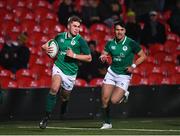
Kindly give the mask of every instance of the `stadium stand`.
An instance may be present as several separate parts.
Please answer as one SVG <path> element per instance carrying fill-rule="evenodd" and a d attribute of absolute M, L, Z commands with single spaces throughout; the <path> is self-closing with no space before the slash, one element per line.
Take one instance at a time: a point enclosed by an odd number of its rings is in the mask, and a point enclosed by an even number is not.
<path fill-rule="evenodd" d="M 7 35 L 11 36 L 14 41 L 20 32 L 27 32 L 28 38 L 27 45 L 31 53 L 30 60 L 28 65 L 28 69 L 24 70 L 25 69 L 20 70 L 14 75 L 9 71 L 1 68 L 0 76 L 1 86 L 4 88 L 10 87 L 14 88 L 19 87 L 40 87 L 42 88 L 50 86 L 51 78 L 49 73 L 52 66 L 53 62 L 46 54 L 45 55 L 39 47 L 49 39 L 54 37 L 58 33 L 66 30 L 66 27 L 59 23 L 58 20 L 57 10 L 62 1 L 63 0 L 56 0 L 51 4 L 44 0 L 8 0 L 4 1 L 0 1 L 0 45 L 4 45 L 4 37 Z M 148 56 L 146 61 L 134 70 L 134 74 L 132 78 L 131 85 L 145 85 L 176 84 L 180 83 L 179 65 L 177 62 L 177 56 L 180 55 L 180 39 L 178 35 L 171 32 L 170 26 L 167 21 L 171 16 L 171 10 L 167 10 L 159 14 L 159 21 L 165 25 L 166 29 L 166 33 L 167 39 L 164 44 L 156 44 L 150 45 L 148 49 L 145 46 L 141 45 L 142 48 Z M 97 23 L 90 26 L 89 28 L 83 24 L 81 27 L 81 35 L 83 35 L 87 41 L 95 40 L 97 44 L 96 50 L 100 52 L 102 51 L 106 42 L 107 41 L 112 38 L 113 34 L 112 35 L 113 30 L 104 24 L 102 23 Z M 76 82 L 76 86 L 92 86 L 90 87 L 100 86 L 102 83 L 102 79 L 98 78 L 96 79 L 92 79 L 88 84 L 86 80 L 78 78 Z M 76 7 L 78 7 L 80 12 L 83 4 L 83 0 L 76 0 Z M 122 4 L 123 9 L 122 16 L 125 21 L 126 15 L 126 7 L 122 1 L 119 2 Z M 27 76 L 28 79 L 24 79 L 23 70 L 25 73 L 29 73 L 29 77 Z M 140 22 L 142 30 L 143 28 L 143 22 Z M 5 79 L 8 82 L 4 82 Z M 46 72 L 43 74 L 44 70 Z"/>

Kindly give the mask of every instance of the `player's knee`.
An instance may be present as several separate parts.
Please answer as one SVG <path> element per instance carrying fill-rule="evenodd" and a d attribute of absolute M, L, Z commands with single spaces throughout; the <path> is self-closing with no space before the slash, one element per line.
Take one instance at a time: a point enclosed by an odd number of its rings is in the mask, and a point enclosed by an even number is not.
<path fill-rule="evenodd" d="M 50 90 L 52 94 L 57 94 L 57 93 L 59 89 L 60 88 L 55 87 L 51 87 L 51 90 Z"/>
<path fill-rule="evenodd" d="M 104 103 L 108 103 L 109 102 L 109 98 L 107 97 L 102 97 L 102 102 Z"/>
<path fill-rule="evenodd" d="M 118 104 L 119 102 L 119 100 L 115 99 L 111 99 L 111 103 L 114 104 Z"/>
<path fill-rule="evenodd" d="M 62 101 L 69 101 L 70 97 L 70 93 L 62 93 L 61 97 Z"/>

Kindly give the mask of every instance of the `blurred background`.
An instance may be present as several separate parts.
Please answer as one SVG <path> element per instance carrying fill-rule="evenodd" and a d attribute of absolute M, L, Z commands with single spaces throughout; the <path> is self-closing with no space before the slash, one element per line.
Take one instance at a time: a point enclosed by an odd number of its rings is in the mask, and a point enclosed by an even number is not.
<path fill-rule="evenodd" d="M 72 94 L 71 101 L 69 105 L 69 117 L 76 118 L 89 118 L 100 117 L 100 89 L 104 75 L 109 64 L 102 64 L 98 59 L 107 41 L 113 38 L 113 21 L 119 19 L 125 21 L 126 25 L 127 35 L 139 43 L 149 58 L 134 70 L 129 90 L 130 94 L 129 103 L 119 106 L 115 106 L 112 112 L 115 116 L 176 116 L 180 115 L 180 92 L 179 88 L 180 80 L 180 68 L 179 64 L 180 58 L 180 0 L 89 0 L 0 0 L 0 89 L 0 97 L 1 101 L 0 108 L 0 112 L 1 118 L 26 118 L 39 119 L 44 107 L 45 98 L 51 83 L 51 70 L 54 60 L 50 59 L 41 49 L 41 45 L 61 32 L 66 31 L 66 23 L 69 16 L 74 15 L 81 17 L 83 21 L 80 34 L 85 38 L 89 45 L 92 53 L 93 60 L 90 64 L 79 62 L 79 72 L 76 82 L 76 86 Z M 54 114 L 58 116 L 59 109 L 57 104 Z M 89 105 L 88 110 L 83 110 L 87 105 Z M 79 107 L 78 112 L 76 107 Z"/>

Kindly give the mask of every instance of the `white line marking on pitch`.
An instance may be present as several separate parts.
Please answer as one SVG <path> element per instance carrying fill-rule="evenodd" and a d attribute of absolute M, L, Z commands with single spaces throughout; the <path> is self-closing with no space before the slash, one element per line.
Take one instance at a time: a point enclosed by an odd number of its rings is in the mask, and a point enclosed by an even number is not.
<path fill-rule="evenodd" d="M 110 131 L 115 131 L 119 130 L 124 131 L 140 131 L 147 132 L 145 131 L 150 132 L 180 132 L 180 130 L 170 129 L 165 130 L 161 129 L 128 129 L 124 128 L 124 129 L 117 128 L 114 128 L 110 129 L 106 129 Z M 69 127 L 46 127 L 49 129 L 57 129 L 61 130 L 59 129 L 70 130 L 98 130 L 102 131 L 98 128 L 83 128 Z M 30 128 L 28 129 L 39 128 L 37 127 L 32 127 L 20 126 L 17 128 Z"/>

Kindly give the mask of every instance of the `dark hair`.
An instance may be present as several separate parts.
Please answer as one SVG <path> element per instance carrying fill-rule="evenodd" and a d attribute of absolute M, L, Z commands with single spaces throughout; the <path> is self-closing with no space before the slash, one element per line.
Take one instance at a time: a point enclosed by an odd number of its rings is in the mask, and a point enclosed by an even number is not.
<path fill-rule="evenodd" d="M 69 17 L 67 22 L 68 24 L 74 22 L 72 21 L 76 21 L 80 23 L 83 21 L 77 16 L 72 16 L 70 17 Z"/>
<path fill-rule="evenodd" d="M 126 28 L 126 26 L 124 22 L 125 21 L 120 20 L 116 20 L 115 22 L 114 20 L 114 28 L 118 25 L 119 25 L 124 28 Z"/>

